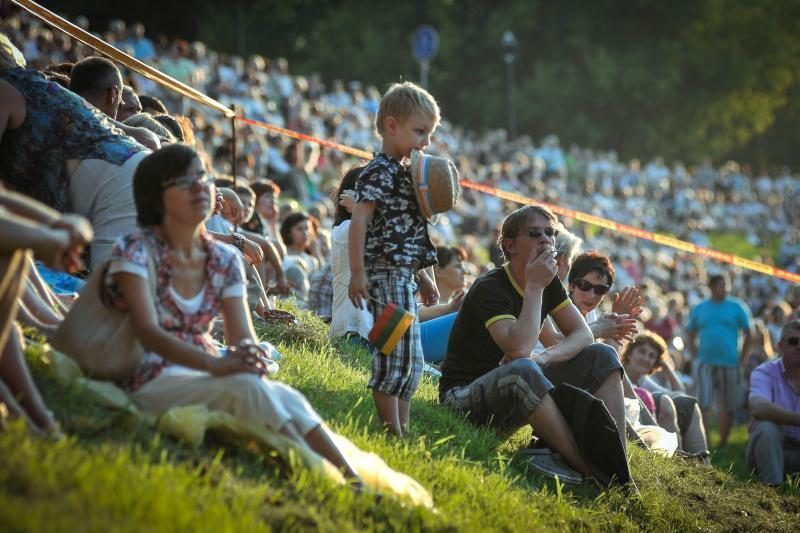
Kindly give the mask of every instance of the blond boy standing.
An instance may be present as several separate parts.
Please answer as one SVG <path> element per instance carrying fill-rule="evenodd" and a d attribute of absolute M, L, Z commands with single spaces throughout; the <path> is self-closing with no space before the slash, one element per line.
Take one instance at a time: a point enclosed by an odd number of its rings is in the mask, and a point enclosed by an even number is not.
<path fill-rule="evenodd" d="M 365 301 L 374 316 L 378 317 L 388 302 L 416 315 L 417 292 L 424 303 L 433 305 L 438 299 L 438 292 L 432 279 L 424 269 L 436 264 L 436 253 L 428 235 L 426 221 L 419 208 L 409 170 L 404 160 L 409 157 L 413 148 L 422 151 L 430 144 L 430 138 L 440 120 L 439 108 L 435 100 L 428 92 L 411 82 L 392 85 L 383 96 L 376 119 L 376 128 L 383 141 L 381 150 L 363 170 L 356 182 L 356 200 L 349 232 L 349 250 L 351 277 L 348 293 L 354 305 L 361 309 Z M 373 348 L 372 375 L 368 385 L 372 391 L 378 415 L 388 432 L 401 438 L 408 429 L 411 398 L 418 387 L 424 364 L 419 332 L 419 322 L 416 318 L 390 355 L 383 355 Z"/>

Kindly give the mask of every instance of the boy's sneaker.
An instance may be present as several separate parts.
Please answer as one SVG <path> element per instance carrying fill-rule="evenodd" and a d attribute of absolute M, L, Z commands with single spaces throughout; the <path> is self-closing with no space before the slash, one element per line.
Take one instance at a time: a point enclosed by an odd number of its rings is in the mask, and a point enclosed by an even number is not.
<path fill-rule="evenodd" d="M 584 479 L 582 475 L 567 465 L 560 454 L 554 453 L 550 450 L 545 448 L 527 449 L 523 455 L 527 457 L 527 462 L 539 473 L 549 477 L 558 477 L 560 481 L 566 484 L 578 484 L 583 483 Z"/>

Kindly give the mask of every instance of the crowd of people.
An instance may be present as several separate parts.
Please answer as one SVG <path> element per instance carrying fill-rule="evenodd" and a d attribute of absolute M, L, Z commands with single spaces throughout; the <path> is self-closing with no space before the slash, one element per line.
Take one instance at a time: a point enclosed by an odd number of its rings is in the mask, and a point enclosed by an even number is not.
<path fill-rule="evenodd" d="M 510 140 L 502 129 L 478 135 L 441 118 L 435 98 L 412 83 L 395 84 L 383 94 L 376 88 L 291 74 L 287 60 L 230 56 L 178 39 L 149 39 L 143 25 L 112 21 L 102 39 L 241 112 L 245 116 L 377 153 L 370 163 L 240 124 L 234 145 L 229 125 L 210 111 L 159 86 L 23 14 L 9 12 L 1 21 L 0 106 L 0 179 L 15 192 L 1 190 L 4 278 L 23 280 L 1 285 L 0 310 L 53 336 L 83 282 L 56 271 L 107 268 L 104 281 L 117 306 L 128 310 L 147 357 L 122 385 L 140 406 L 155 413 L 185 402 L 201 402 L 263 424 L 309 445 L 359 483 L 356 475 L 333 444 L 324 423 L 299 392 L 265 378 L 267 355 L 253 333 L 252 320 L 270 316 L 276 298 L 289 297 L 330 324 L 332 337 L 346 337 L 374 352 L 370 384 L 378 415 L 389 433 L 401 437 L 409 430 L 411 400 L 424 370 L 440 376 L 440 402 L 476 423 L 510 430 L 530 423 L 538 440 L 527 453 L 537 471 L 576 481 L 604 478 L 595 456 L 569 422 L 563 385 L 568 384 L 601 400 L 615 427 L 623 465 L 613 471 L 618 480 L 627 477 L 626 436 L 657 449 L 665 433 L 638 431 L 647 425 L 677 436 L 670 452 L 708 460 L 707 424 L 717 419 L 722 447 L 746 403 L 752 414 L 754 443 L 746 458 L 765 483 L 777 484 L 798 468 L 798 328 L 800 288 L 790 283 L 554 217 L 547 208 L 517 207 L 492 196 L 465 189 L 460 202 L 434 225 L 419 208 L 405 160 L 416 150 L 452 160 L 463 178 L 707 246 L 714 234 L 736 233 L 754 246 L 774 246 L 776 266 L 800 273 L 800 180 L 788 171 L 757 175 L 733 162 L 689 168 L 679 162 L 620 163 L 615 152 L 561 147 L 553 134 L 537 145 L 529 136 Z M 2 401 L 24 398 L 16 411 L 42 432 L 59 432 L 21 362 L 22 339 L 7 320 L 0 331 Z M 416 318 L 397 344 L 381 353 L 366 339 L 390 301 Z M 210 326 L 219 313 L 224 320 L 224 349 L 215 344 Z M 148 298 L 148 276 L 156 274 L 161 292 Z M 87 19 L 77 17 L 75 24 L 94 32 Z"/>

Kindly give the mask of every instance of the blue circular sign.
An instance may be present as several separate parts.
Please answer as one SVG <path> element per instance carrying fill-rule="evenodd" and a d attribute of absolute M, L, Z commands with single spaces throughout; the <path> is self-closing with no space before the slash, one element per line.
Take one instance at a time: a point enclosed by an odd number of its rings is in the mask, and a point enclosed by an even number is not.
<path fill-rule="evenodd" d="M 434 58 L 438 50 L 438 33 L 431 25 L 420 25 L 414 32 L 412 36 L 412 51 L 415 57 L 418 61 L 427 62 Z"/>

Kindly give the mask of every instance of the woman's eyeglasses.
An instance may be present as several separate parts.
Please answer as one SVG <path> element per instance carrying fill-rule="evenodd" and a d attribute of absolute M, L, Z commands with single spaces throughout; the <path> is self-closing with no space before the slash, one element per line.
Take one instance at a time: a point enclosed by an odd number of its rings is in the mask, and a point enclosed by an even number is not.
<path fill-rule="evenodd" d="M 575 287 L 582 291 L 593 291 L 597 295 L 604 295 L 609 292 L 611 287 L 609 285 L 597 284 L 593 284 L 589 282 L 584 279 L 575 279 L 572 283 Z"/>
<path fill-rule="evenodd" d="M 544 228 L 529 228 L 526 230 L 528 237 L 535 239 L 544 236 L 551 238 L 558 235 L 558 230 L 552 227 L 548 227 Z"/>
<path fill-rule="evenodd" d="M 174 186 L 182 189 L 187 190 L 197 185 L 203 187 L 210 185 L 214 179 L 213 175 L 210 174 L 205 171 L 195 175 L 190 175 L 180 176 L 166 180 L 162 185 L 163 189 Z"/>
<path fill-rule="evenodd" d="M 798 346 L 799 343 L 800 345 L 800 337 L 790 337 L 784 340 L 790 346 L 794 347 Z"/>

